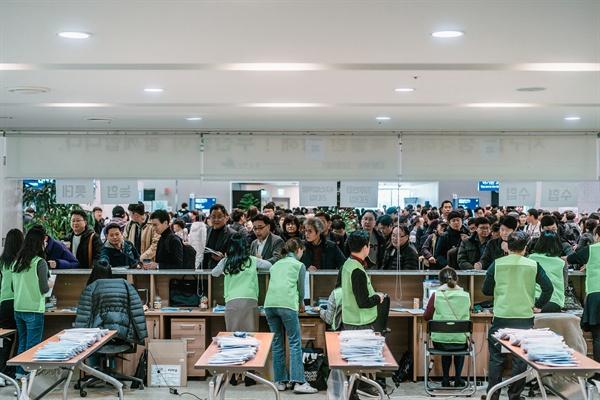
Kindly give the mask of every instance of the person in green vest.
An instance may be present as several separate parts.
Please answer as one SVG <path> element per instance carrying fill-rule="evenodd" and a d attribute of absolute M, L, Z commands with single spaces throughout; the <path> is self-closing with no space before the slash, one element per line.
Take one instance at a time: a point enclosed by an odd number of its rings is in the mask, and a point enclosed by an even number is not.
<path fill-rule="evenodd" d="M 507 239 L 508 255 L 496 259 L 487 270 L 482 289 L 484 295 L 494 297 L 494 315 L 491 327 L 488 333 L 489 363 L 489 382 L 487 391 L 502 381 L 502 375 L 507 354 L 501 353 L 501 345 L 491 337 L 501 328 L 532 329 L 534 322 L 534 313 L 539 313 L 550 299 L 554 290 L 552 283 L 539 263 L 524 256 L 529 238 L 525 232 L 515 231 L 510 234 Z M 508 392 L 509 400 L 520 400 L 525 383 L 525 378 L 509 385 Z M 513 357 L 512 376 L 518 375 L 526 370 L 526 363 L 517 357 Z M 540 286 L 541 292 L 537 300 L 535 296 L 536 284 Z M 491 400 L 498 400 L 501 391 L 495 391 Z M 483 394 L 482 399 L 487 397 Z"/>
<path fill-rule="evenodd" d="M 38 229 L 30 229 L 25 236 L 23 245 L 18 254 L 12 270 L 12 285 L 14 293 L 14 312 L 19 342 L 17 355 L 33 347 L 41 342 L 44 325 L 45 295 L 54 284 L 49 280 L 48 265 L 45 260 L 45 233 Z M 29 374 L 19 366 L 16 372 L 16 376 L 19 380 Z"/>
<path fill-rule="evenodd" d="M 537 240 L 532 253 L 529 258 L 538 262 L 542 267 L 552 283 L 554 290 L 550 300 L 541 310 L 542 313 L 555 313 L 560 312 L 564 305 L 565 299 L 565 279 L 568 279 L 568 271 L 566 276 L 564 271 L 568 268 L 566 262 L 560 257 L 563 253 L 560 239 L 556 232 L 552 230 L 542 230 Z M 541 291 L 540 285 L 536 285 L 536 298 L 539 298 Z"/>
<path fill-rule="evenodd" d="M 224 295 L 226 304 L 225 317 L 226 330 L 230 332 L 240 331 L 249 332 L 259 332 L 259 311 L 258 304 L 259 288 L 257 271 L 268 271 L 271 267 L 271 262 L 248 255 L 246 242 L 240 233 L 232 234 L 226 255 L 211 272 L 212 276 L 218 277 L 224 273 Z"/>
<path fill-rule="evenodd" d="M 442 284 L 431 296 L 423 316 L 425 321 L 434 320 L 469 320 L 471 307 L 470 295 L 462 287 L 458 286 L 458 276 L 455 270 L 450 267 L 445 267 L 439 273 L 439 279 Z M 431 337 L 434 348 L 439 350 L 448 351 L 460 351 L 467 349 L 467 336 L 463 333 L 436 333 L 432 332 Z M 464 363 L 464 356 L 454 356 L 455 378 L 454 387 L 465 387 L 467 383 L 462 379 L 461 374 Z M 452 356 L 442 356 L 442 370 L 443 374 L 442 387 L 450 387 L 450 369 L 452 362 Z"/>
<path fill-rule="evenodd" d="M 592 333 L 593 351 L 594 360 L 600 362 L 600 225 L 593 230 L 594 243 L 567 257 L 566 260 L 569 264 L 580 264 L 585 266 L 581 269 L 586 271 L 585 292 L 586 294 L 583 313 L 581 320 L 581 326 L 584 331 Z M 594 379 L 600 380 L 600 372 L 595 375 Z"/>
<path fill-rule="evenodd" d="M 273 346 L 273 360 L 274 380 L 279 391 L 293 388 L 294 393 L 316 393 L 317 389 L 310 386 L 305 379 L 302 357 L 300 327 L 298 313 L 305 311 L 304 298 L 304 286 L 306 271 L 305 265 L 300 262 L 305 246 L 299 238 L 294 237 L 288 240 L 280 251 L 281 259 L 270 268 L 270 277 L 264 305 L 266 316 L 270 331 L 274 333 Z M 289 375 L 286 366 L 286 356 L 285 345 L 286 333 L 289 347 Z"/>
<path fill-rule="evenodd" d="M 374 323 L 377 318 L 377 305 L 384 302 L 384 293 L 375 292 L 373 288 L 369 277 L 365 270 L 366 265 L 365 261 L 369 254 L 370 250 L 369 244 L 370 238 L 370 232 L 360 229 L 354 231 L 348 236 L 347 243 L 351 253 L 349 257 L 344 264 L 341 271 L 342 297 L 342 318 L 344 330 L 349 330 L 372 329 Z"/>
<path fill-rule="evenodd" d="M 17 257 L 17 255 L 24 242 L 24 236 L 21 230 L 17 229 L 12 229 L 8 231 L 5 239 L 3 252 L 0 256 L 0 327 L 7 329 L 17 329 L 14 313 L 14 293 L 12 289 L 12 266 Z M 0 373 L 13 377 L 15 368 L 6 366 L 16 335 L 3 337 L 4 342 L 0 350 Z"/>

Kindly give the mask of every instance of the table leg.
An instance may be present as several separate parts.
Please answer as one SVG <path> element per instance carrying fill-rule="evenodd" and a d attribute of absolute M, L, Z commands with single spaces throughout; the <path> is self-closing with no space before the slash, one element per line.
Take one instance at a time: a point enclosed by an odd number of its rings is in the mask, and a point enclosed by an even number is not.
<path fill-rule="evenodd" d="M 359 375 L 358 374 L 357 379 L 366 383 L 374 387 L 378 392 L 381 400 L 385 400 L 384 393 L 380 385 L 375 381 L 365 376 L 364 377 Z"/>
<path fill-rule="evenodd" d="M 545 387 L 543 383 L 540 375 L 538 371 L 534 369 L 532 372 L 536 379 L 538 383 L 540 389 L 541 395 L 543 400 L 547 400 L 547 393 Z"/>
<path fill-rule="evenodd" d="M 105 374 L 98 370 L 90 367 L 83 362 L 80 362 L 78 365 L 79 368 L 90 375 L 97 377 L 101 380 L 106 382 L 110 384 L 115 387 L 118 391 L 119 399 L 123 400 L 124 396 L 123 391 L 123 384 L 114 378 L 110 376 Z"/>
<path fill-rule="evenodd" d="M 532 373 L 533 368 L 529 367 L 528 367 L 526 371 L 501 382 L 491 388 L 488 392 L 486 398 L 486 400 L 491 400 L 492 396 L 497 390 L 501 390 L 501 388 L 510 385 L 510 384 L 528 376 Z"/>
<path fill-rule="evenodd" d="M 17 381 L 10 377 L 0 372 L 0 378 L 5 380 L 6 381 L 7 381 L 12 385 L 14 386 L 17 394 L 17 399 L 21 398 L 20 397 L 20 388 Z"/>
<path fill-rule="evenodd" d="M 280 400 L 280 394 L 275 384 L 255 374 L 250 372 L 247 372 L 244 374 L 257 382 L 263 383 L 272 388 L 275 394 L 275 399 Z"/>
<path fill-rule="evenodd" d="M 220 373 L 213 376 L 209 382 L 208 400 L 214 400 L 218 397 L 220 398 L 224 398 L 225 385 L 227 381 L 224 377 L 224 375 L 226 379 L 229 374 Z"/>
<path fill-rule="evenodd" d="M 63 389 L 63 400 L 67 400 L 68 391 L 70 382 L 74 371 L 74 367 L 70 368 L 68 368 L 69 371 L 66 378 L 65 379 L 65 383 Z"/>

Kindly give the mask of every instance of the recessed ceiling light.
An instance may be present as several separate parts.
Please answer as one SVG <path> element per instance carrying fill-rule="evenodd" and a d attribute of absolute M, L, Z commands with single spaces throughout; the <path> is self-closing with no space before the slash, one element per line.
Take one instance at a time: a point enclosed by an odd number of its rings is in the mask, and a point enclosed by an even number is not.
<path fill-rule="evenodd" d="M 189 121 L 195 121 L 202 120 L 202 117 L 187 117 L 189 118 L 185 118 Z"/>
<path fill-rule="evenodd" d="M 582 119 L 579 117 L 566 117 L 565 120 L 568 121 L 576 121 Z"/>
<path fill-rule="evenodd" d="M 144 91 L 147 92 L 155 93 L 159 92 L 163 92 L 163 89 L 159 88 L 145 88 Z"/>
<path fill-rule="evenodd" d="M 532 92 L 543 91 L 547 89 L 543 87 L 522 87 L 524 88 L 520 88 L 516 89 L 517 91 L 526 92 Z"/>
<path fill-rule="evenodd" d="M 416 90 L 414 88 L 410 88 L 406 87 L 407 88 L 396 88 L 395 91 L 398 92 L 411 92 Z"/>
<path fill-rule="evenodd" d="M 8 87 L 7 90 L 12 93 L 25 94 L 38 94 L 48 92 L 52 89 L 46 87 L 28 86 L 19 86 L 17 87 Z"/>
<path fill-rule="evenodd" d="M 392 118 L 384 116 L 379 116 L 381 117 L 376 117 L 376 120 L 389 120 Z"/>
<path fill-rule="evenodd" d="M 74 39 L 85 39 L 89 38 L 93 35 L 92 34 L 87 32 L 71 31 L 64 31 L 66 32 L 61 32 L 57 35 L 63 38 Z"/>
<path fill-rule="evenodd" d="M 450 38 L 459 37 L 464 35 L 464 31 L 452 30 L 446 30 L 444 31 L 437 31 L 430 34 L 434 37 L 441 38 Z"/>

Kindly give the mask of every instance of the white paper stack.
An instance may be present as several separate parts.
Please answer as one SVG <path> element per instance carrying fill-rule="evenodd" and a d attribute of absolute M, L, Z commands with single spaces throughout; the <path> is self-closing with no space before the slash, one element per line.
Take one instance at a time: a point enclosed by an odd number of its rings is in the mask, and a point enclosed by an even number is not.
<path fill-rule="evenodd" d="M 371 330 L 358 330 L 354 331 L 343 331 L 339 334 L 341 357 L 351 365 L 380 366 L 385 365 L 383 353 L 385 338 L 376 334 Z"/>
<path fill-rule="evenodd" d="M 217 343 L 220 350 L 219 353 L 214 354 L 208 361 L 209 364 L 242 364 L 249 360 L 254 358 L 260 344 L 260 341 L 252 337 L 217 336 L 212 339 Z"/>
<path fill-rule="evenodd" d="M 567 346 L 563 337 L 551 331 L 547 328 L 539 329 L 510 329 L 501 329 L 495 333 L 495 337 L 502 339 L 508 339 L 511 345 L 520 346 L 527 355 L 528 360 L 550 366 L 576 366 L 580 363 L 573 357 L 573 349 Z"/>

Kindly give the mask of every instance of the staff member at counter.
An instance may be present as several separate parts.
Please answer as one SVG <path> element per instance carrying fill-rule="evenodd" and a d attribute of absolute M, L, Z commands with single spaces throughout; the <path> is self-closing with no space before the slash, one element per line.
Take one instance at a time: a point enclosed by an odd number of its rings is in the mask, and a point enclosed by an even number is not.
<path fill-rule="evenodd" d="M 489 363 L 489 383 L 487 391 L 502 381 L 502 374 L 506 360 L 506 354 L 501 353 L 501 345 L 496 341 L 492 339 L 492 335 L 502 328 L 532 329 L 534 322 L 534 312 L 538 314 L 550 299 L 553 291 L 553 286 L 540 264 L 533 260 L 524 257 L 528 240 L 527 233 L 520 231 L 516 231 L 508 235 L 507 242 L 508 255 L 495 260 L 487 270 L 482 289 L 483 295 L 494 296 L 494 317 L 488 335 L 488 344 L 490 356 Z M 508 386 L 509 400 L 519 400 L 525 385 L 525 378 Z M 526 370 L 526 363 L 517 357 L 513 357 L 512 376 L 516 376 Z M 536 284 L 540 285 L 541 291 L 539 299 L 535 300 Z M 500 390 L 493 393 L 492 400 L 499 400 Z"/>

